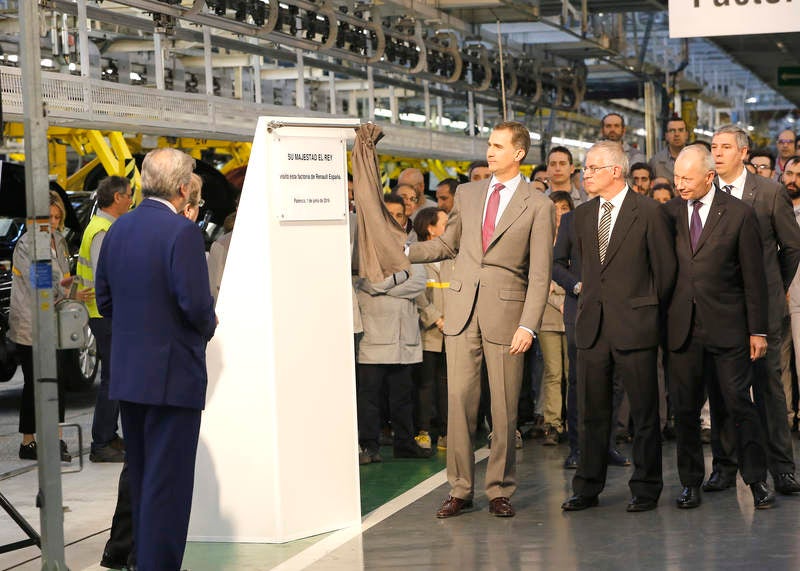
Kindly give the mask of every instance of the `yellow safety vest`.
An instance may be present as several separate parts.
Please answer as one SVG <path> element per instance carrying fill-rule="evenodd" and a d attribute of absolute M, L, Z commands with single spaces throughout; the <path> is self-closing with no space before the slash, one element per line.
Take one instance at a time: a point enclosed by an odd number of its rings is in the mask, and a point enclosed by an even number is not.
<path fill-rule="evenodd" d="M 106 218 L 98 216 L 94 216 L 90 221 L 85 230 L 83 235 L 78 257 L 76 274 L 78 280 L 82 287 L 87 288 L 95 288 L 94 278 L 91 260 L 91 245 L 94 238 L 98 232 L 107 231 L 113 223 Z M 84 302 L 88 310 L 90 318 L 100 318 L 103 316 L 99 312 L 96 303 L 94 299 Z"/>

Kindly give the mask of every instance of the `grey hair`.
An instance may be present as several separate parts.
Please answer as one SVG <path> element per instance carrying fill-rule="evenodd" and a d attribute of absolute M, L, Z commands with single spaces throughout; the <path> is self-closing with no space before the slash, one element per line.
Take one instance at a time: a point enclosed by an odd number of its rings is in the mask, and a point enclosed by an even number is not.
<path fill-rule="evenodd" d="M 142 184 L 142 194 L 145 196 L 162 198 L 166 200 L 171 200 L 178 196 L 180 186 L 189 183 L 195 166 L 195 160 L 184 152 L 170 148 L 161 148 L 150 151 L 145 157 L 142 166 L 141 178 Z"/>
<path fill-rule="evenodd" d="M 726 124 L 715 131 L 714 137 L 721 134 L 734 134 L 736 143 L 738 149 L 749 148 L 749 137 L 743 129 L 733 124 Z"/>
<path fill-rule="evenodd" d="M 714 158 L 711 152 L 710 152 L 704 145 L 689 145 L 685 147 L 680 151 L 676 161 L 685 155 L 693 153 L 700 156 L 701 166 L 707 171 L 715 171 L 716 166 Z"/>
<path fill-rule="evenodd" d="M 629 159 L 623 148 L 621 143 L 607 140 L 596 142 L 588 151 L 600 151 L 606 154 L 613 165 L 621 167 L 622 173 L 622 178 L 626 178 L 629 173 Z"/>
<path fill-rule="evenodd" d="M 201 191 L 203 184 L 203 179 L 199 175 L 192 173 L 190 178 L 188 200 L 188 204 L 194 207 L 197 207 L 201 198 Z"/>

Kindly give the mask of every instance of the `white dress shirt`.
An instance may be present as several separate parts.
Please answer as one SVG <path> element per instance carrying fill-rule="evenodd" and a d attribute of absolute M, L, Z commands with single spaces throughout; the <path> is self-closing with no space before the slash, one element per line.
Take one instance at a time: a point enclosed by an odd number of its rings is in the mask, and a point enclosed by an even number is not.
<path fill-rule="evenodd" d="M 742 168 L 742 172 L 740 174 L 735 180 L 731 181 L 724 181 L 721 176 L 719 177 L 720 185 L 720 189 L 727 185 L 732 185 L 731 195 L 741 200 L 743 196 L 743 192 L 747 173 L 746 169 Z"/>
<path fill-rule="evenodd" d="M 714 184 L 712 184 L 710 189 L 707 194 L 698 200 L 693 200 L 687 201 L 688 217 L 689 228 L 691 229 L 691 219 L 693 214 L 695 201 L 703 204 L 702 205 L 699 210 L 702 226 L 705 226 L 716 191 Z"/>
<path fill-rule="evenodd" d="M 145 198 L 148 199 L 156 201 L 166 205 L 167 206 L 175 213 L 177 214 L 177 210 L 176 208 L 172 203 L 165 199 L 158 197 L 157 197 L 150 196 Z"/>
<path fill-rule="evenodd" d="M 600 198 L 600 206 L 598 218 L 598 230 L 602 219 L 603 211 L 603 204 L 610 202 L 614 207 L 611 211 L 611 225 L 609 229 L 609 240 L 613 233 L 613 229 L 625 198 L 628 191 L 628 186 L 626 185 L 616 196 L 609 201 L 601 197 Z"/>
<path fill-rule="evenodd" d="M 500 192 L 500 199 L 497 214 L 495 221 L 495 228 L 505 209 L 508 205 L 522 179 L 521 174 L 518 173 L 515 177 L 507 181 L 500 181 L 493 175 L 490 181 L 483 212 L 482 220 L 485 220 L 489 200 L 494 190 L 494 186 L 499 183 L 505 186 Z"/>

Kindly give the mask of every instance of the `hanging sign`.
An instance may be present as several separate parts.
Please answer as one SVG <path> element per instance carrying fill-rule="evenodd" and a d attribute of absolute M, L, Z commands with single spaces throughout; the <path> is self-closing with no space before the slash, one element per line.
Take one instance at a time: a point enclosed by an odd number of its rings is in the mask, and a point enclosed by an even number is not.
<path fill-rule="evenodd" d="M 669 35 L 673 38 L 721 36 L 796 32 L 800 31 L 800 1 L 796 0 L 669 0 Z"/>

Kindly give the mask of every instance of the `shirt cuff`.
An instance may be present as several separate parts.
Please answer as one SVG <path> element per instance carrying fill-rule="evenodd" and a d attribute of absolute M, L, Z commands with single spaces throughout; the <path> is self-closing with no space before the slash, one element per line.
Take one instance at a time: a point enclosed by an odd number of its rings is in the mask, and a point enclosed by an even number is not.
<path fill-rule="evenodd" d="M 535 339 L 536 335 L 536 334 L 530 329 L 524 326 L 520 325 L 517 327 L 526 331 L 531 334 Z"/>
<path fill-rule="evenodd" d="M 767 337 L 767 334 L 755 333 L 751 334 L 753 336 L 763 337 Z"/>

